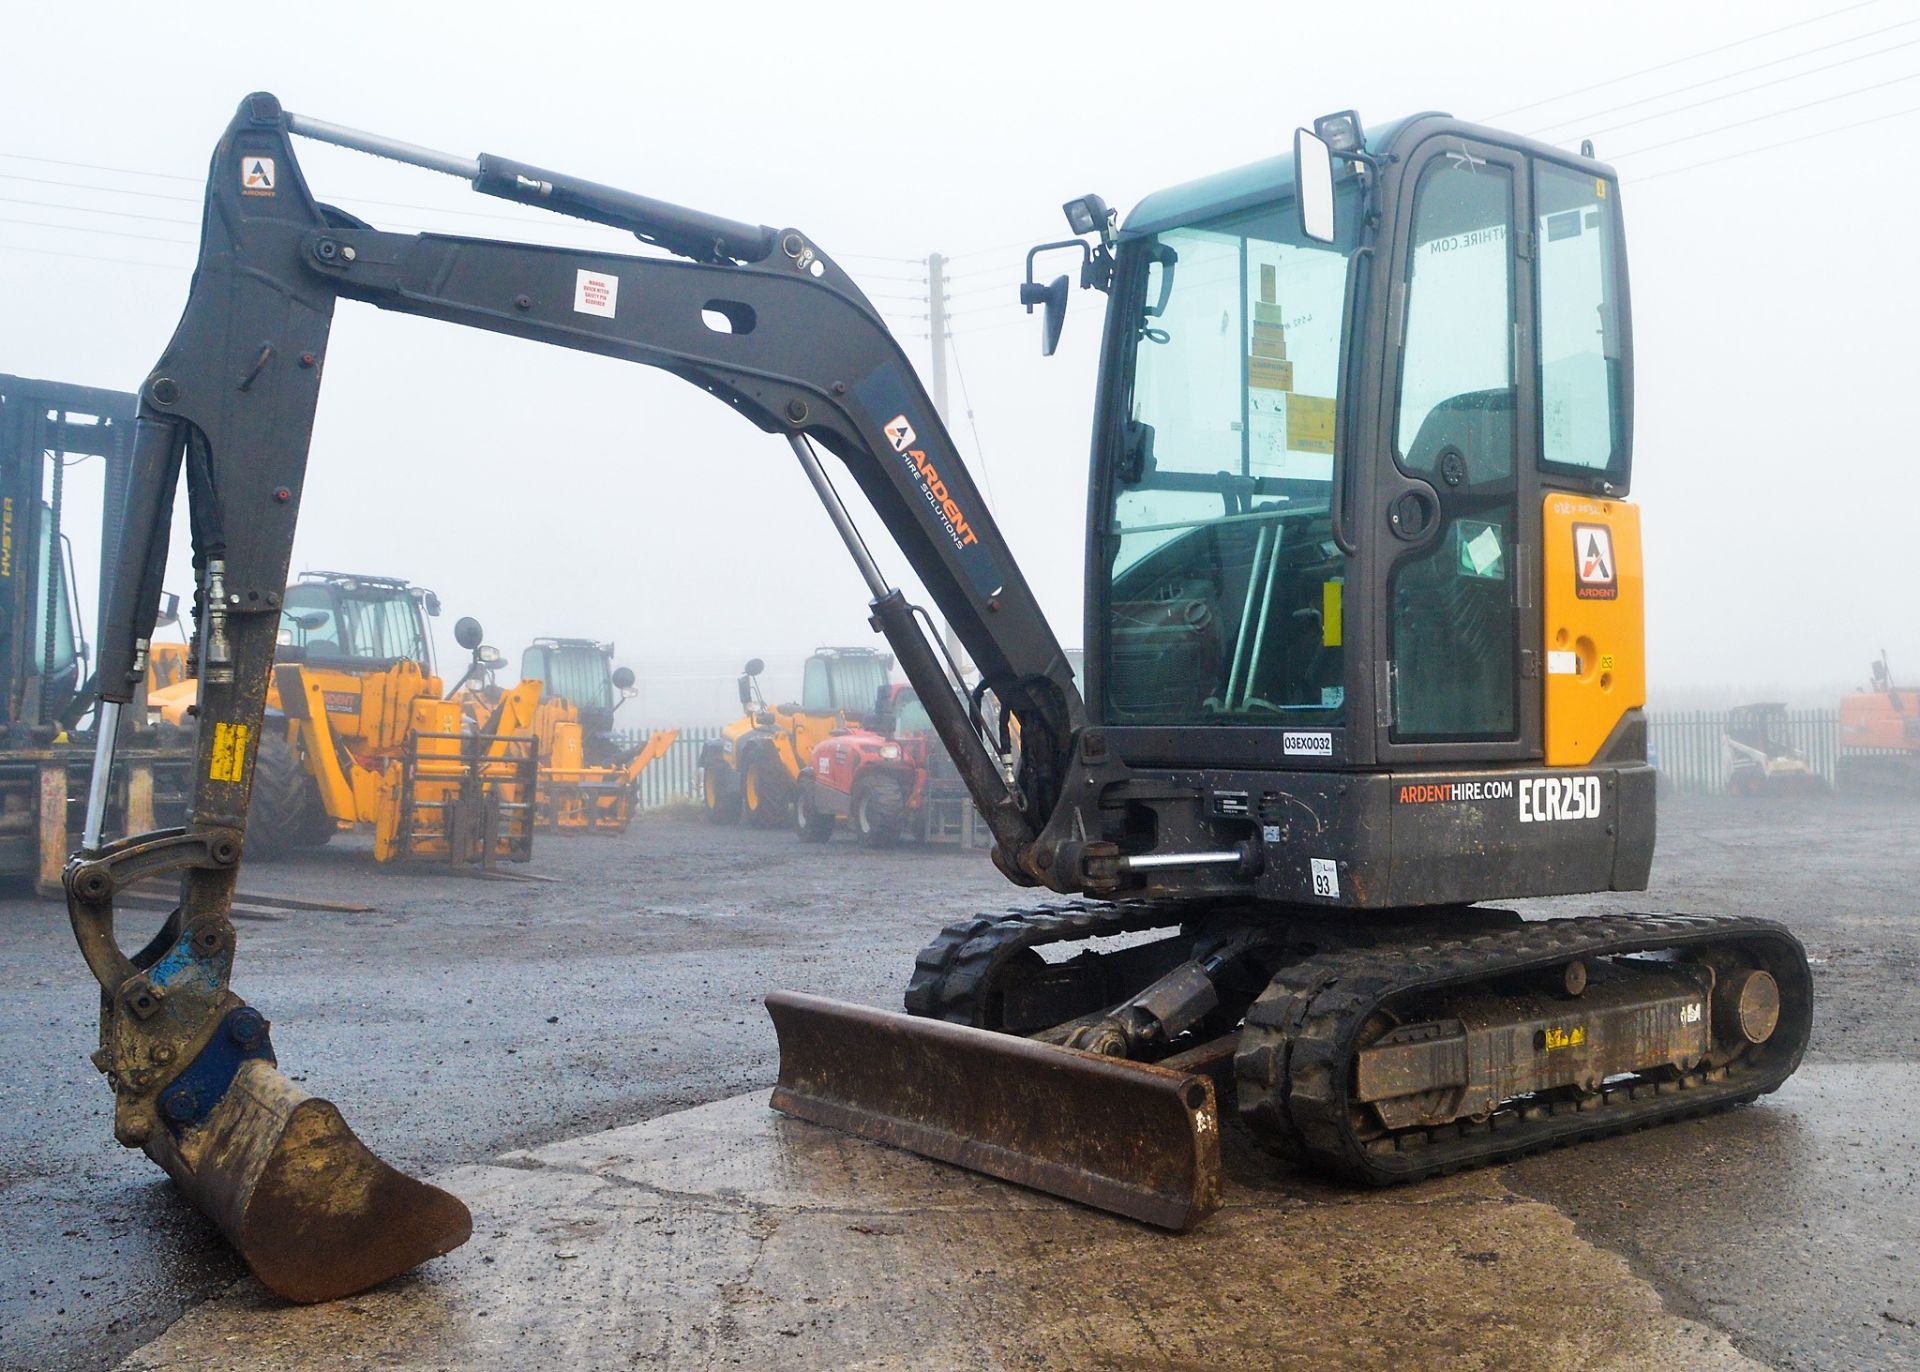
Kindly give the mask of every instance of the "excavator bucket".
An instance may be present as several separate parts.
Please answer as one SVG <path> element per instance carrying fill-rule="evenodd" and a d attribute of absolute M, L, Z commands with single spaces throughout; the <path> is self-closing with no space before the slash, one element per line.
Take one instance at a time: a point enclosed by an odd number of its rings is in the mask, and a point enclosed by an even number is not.
<path fill-rule="evenodd" d="M 1185 1231 L 1218 1207 L 1220 1188 L 1219 1124 L 1213 1082 L 1208 1076 L 1089 1053 L 998 1033 L 777 990 L 765 998 L 780 1044 L 779 1076 L 770 1104 L 778 1111 L 1169 1229 Z"/>
<path fill-rule="evenodd" d="M 293 1302 L 329 1301 L 365 1290 L 463 1244 L 472 1233 L 469 1209 L 450 1193 L 407 1176 L 378 1158 L 354 1135 L 333 1103 L 306 1095 L 268 1061 L 254 1060 L 242 1064 L 226 1093 L 201 1122 L 178 1133 L 160 1129 L 144 1148 L 172 1177 L 193 1204 L 215 1222 L 265 1286 Z"/>

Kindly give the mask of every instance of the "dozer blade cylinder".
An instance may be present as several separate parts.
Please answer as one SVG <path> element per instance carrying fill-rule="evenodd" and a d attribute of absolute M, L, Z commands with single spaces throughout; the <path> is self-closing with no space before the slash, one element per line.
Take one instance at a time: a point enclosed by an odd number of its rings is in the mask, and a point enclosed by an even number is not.
<path fill-rule="evenodd" d="M 159 1129 L 143 1147 L 170 1175 L 189 1199 L 219 1227 L 264 1285 L 291 1301 L 309 1303 L 339 1298 L 367 1289 L 463 1244 L 472 1233 L 469 1209 L 450 1193 L 405 1175 L 375 1156 L 352 1132 L 333 1103 L 307 1095 L 267 1061 L 244 1062 L 227 1091 L 202 1122 L 178 1133 Z"/>
<path fill-rule="evenodd" d="M 1213 1082 L 1206 1077 L 949 1023 L 777 990 L 765 998 L 780 1044 L 779 1077 L 770 1105 L 784 1113 L 1173 1230 L 1186 1230 L 1217 1208 L 1220 1190 L 1219 1128 Z"/>

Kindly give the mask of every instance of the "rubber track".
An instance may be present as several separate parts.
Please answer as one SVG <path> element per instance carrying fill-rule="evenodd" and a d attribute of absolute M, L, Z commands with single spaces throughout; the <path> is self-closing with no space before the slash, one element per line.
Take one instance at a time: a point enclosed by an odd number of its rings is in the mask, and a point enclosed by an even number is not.
<path fill-rule="evenodd" d="M 949 925 L 918 955 L 904 998 L 908 1013 L 994 1030 L 992 993 L 1006 964 L 1022 951 L 1047 944 L 1180 926 L 1191 907 L 1163 902 L 1111 902 L 1065 901 L 977 917 Z"/>
<path fill-rule="evenodd" d="M 1583 917 L 1530 923 L 1505 931 L 1443 942 L 1406 942 L 1320 954 L 1283 967 L 1247 1014 L 1235 1063 L 1242 1119 L 1267 1149 L 1297 1164 L 1377 1185 L 1405 1182 L 1564 1144 L 1743 1104 L 1779 1087 L 1798 1065 L 1811 1025 L 1811 977 L 1801 945 L 1782 924 L 1760 919 L 1667 915 Z M 1767 948 L 1766 964 L 1781 982 L 1782 1020 L 1764 1050 L 1716 1071 L 1695 1071 L 1675 1081 L 1642 1081 L 1607 1087 L 1582 1108 L 1571 1100 L 1504 1108 L 1483 1122 L 1462 1121 L 1442 1128 L 1406 1130 L 1370 1147 L 1352 1132 L 1347 1096 L 1356 1039 L 1373 1012 L 1393 1000 L 1581 959 L 1738 942 Z"/>

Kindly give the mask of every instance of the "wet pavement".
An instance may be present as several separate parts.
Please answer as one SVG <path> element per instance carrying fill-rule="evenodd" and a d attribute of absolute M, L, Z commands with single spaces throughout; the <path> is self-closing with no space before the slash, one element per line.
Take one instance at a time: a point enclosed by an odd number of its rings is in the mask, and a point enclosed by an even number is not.
<path fill-rule="evenodd" d="M 1758 913 L 1788 920 L 1816 958 L 1817 1019 L 1807 1066 L 1787 1090 L 1755 1107 L 1378 1197 L 1315 1187 L 1236 1162 L 1236 1202 L 1192 1239 L 1175 1240 L 1001 1187 L 857 1145 L 769 1115 L 758 1103 L 773 1077 L 774 1042 L 758 998 L 775 985 L 894 1006 L 914 952 L 940 922 L 1019 900 L 981 858 L 949 851 L 813 849 L 786 835 L 647 821 L 622 838 L 547 841 L 534 866 L 558 884 L 379 873 L 350 845 L 248 874 L 243 886 L 376 905 L 368 914 L 303 913 L 241 923 L 236 987 L 270 1015 L 288 1073 L 339 1103 L 361 1136 L 400 1167 L 455 1178 L 481 1218 L 474 1243 L 421 1276 L 339 1307 L 447 1344 L 357 1345 L 331 1324 L 323 1346 L 301 1348 L 300 1331 L 343 1316 L 277 1311 L 146 1158 L 112 1144 L 109 1093 L 90 1067 L 96 997 L 57 905 L 1 901 L 0 1008 L 11 1068 L 0 1132 L 0 1368 L 109 1368 L 158 1337 L 134 1366 L 295 1365 L 327 1348 L 419 1365 L 493 1365 L 514 1337 L 476 1331 L 508 1264 L 560 1350 L 596 1300 L 626 1310 L 615 1334 L 571 1361 L 874 1366 L 953 1366 L 1274 1365 L 1276 1348 L 1311 1350 L 1324 1366 L 1408 1349 L 1468 1365 L 1569 1365 L 1637 1352 L 1668 1366 L 1862 1367 L 1920 1364 L 1920 1153 L 1910 1112 L 1920 1057 L 1917 807 L 1875 808 L 1831 799 L 1797 804 L 1694 801 L 1667 805 L 1652 892 L 1555 906 Z M 595 1169 L 549 1161 L 558 1142 L 641 1121 L 642 1181 L 716 1225 L 712 1250 L 649 1244 L 667 1219 L 639 1219 L 569 1259 L 540 1255 L 550 1229 L 611 1185 Z M 926 1242 L 850 1229 L 804 1195 L 882 1172 L 908 1213 L 920 1188 L 945 1188 L 968 1221 Z M 803 1196 L 722 1197 L 699 1131 L 719 1119 L 736 1143 L 774 1150 L 772 1168 Z M 706 1296 L 657 1328 L 639 1310 L 682 1279 Z M 1459 1258 L 1468 1230 L 1499 1235 L 1471 1252 L 1512 1253 L 1514 1262 Z M 910 1348 L 878 1338 L 890 1308 L 919 1336 Z M 1443 1198 L 1463 1208 L 1465 1229 L 1426 1226 Z M 751 1238 L 773 1216 L 779 1243 Z"/>

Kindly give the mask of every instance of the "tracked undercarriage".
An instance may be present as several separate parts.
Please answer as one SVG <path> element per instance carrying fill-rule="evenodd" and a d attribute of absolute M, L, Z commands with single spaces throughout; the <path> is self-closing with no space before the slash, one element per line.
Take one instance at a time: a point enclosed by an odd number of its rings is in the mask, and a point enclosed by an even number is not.
<path fill-rule="evenodd" d="M 1777 1088 L 1799 1063 L 1811 1025 L 1811 986 L 1800 944 L 1782 925 L 1760 919 L 1630 915 L 1527 922 L 1511 912 L 1470 907 L 1421 920 L 1277 916 L 1228 907 L 1072 902 L 968 920 L 949 927 L 921 954 L 905 997 L 910 1013 L 1112 1056 L 1207 1069 L 1237 1094 L 1238 1117 L 1263 1147 L 1292 1164 L 1377 1185 L 1412 1180 L 1552 1146 L 1744 1103 Z"/>

